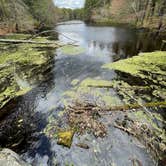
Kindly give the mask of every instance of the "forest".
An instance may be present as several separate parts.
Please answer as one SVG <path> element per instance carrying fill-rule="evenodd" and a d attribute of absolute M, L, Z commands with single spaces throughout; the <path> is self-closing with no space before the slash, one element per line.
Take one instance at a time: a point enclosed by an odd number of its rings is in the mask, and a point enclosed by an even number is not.
<path fill-rule="evenodd" d="M 166 166 L 166 41 L 166 0 L 54 0 L 0 0 L 0 166 L 125 166 Z"/>

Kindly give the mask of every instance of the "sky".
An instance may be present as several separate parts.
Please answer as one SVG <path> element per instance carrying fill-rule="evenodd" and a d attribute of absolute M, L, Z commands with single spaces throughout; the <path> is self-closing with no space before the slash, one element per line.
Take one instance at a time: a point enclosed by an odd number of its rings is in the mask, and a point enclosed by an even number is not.
<path fill-rule="evenodd" d="M 72 8 L 72 9 L 76 8 L 80 8 L 84 6 L 84 4 L 85 0 L 54 0 L 55 5 L 61 8 Z"/>

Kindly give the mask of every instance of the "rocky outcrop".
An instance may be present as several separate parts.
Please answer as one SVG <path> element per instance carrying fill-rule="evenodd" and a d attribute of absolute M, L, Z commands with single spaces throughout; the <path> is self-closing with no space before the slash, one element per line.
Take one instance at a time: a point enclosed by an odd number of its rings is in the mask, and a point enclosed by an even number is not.
<path fill-rule="evenodd" d="M 0 151 L 0 166 L 30 166 L 30 164 L 28 164 L 24 161 L 22 160 L 20 156 L 16 153 L 9 149 L 2 149 L 4 150 Z"/>

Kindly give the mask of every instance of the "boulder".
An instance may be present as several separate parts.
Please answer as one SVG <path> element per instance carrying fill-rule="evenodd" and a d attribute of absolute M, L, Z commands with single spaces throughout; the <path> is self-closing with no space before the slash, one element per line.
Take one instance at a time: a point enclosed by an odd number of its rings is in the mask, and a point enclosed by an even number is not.
<path fill-rule="evenodd" d="M 30 166 L 30 165 L 23 161 L 20 156 L 16 153 L 9 149 L 2 149 L 4 150 L 0 151 L 0 166 Z"/>

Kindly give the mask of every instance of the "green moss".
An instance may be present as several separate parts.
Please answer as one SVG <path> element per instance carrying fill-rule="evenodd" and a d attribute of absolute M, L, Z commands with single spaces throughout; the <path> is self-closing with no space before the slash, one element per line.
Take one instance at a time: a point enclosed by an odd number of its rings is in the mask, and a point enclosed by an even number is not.
<path fill-rule="evenodd" d="M 147 53 L 141 53 L 137 56 L 124 60 L 121 60 L 114 63 L 112 63 L 106 64 L 102 67 L 111 70 L 115 70 L 120 72 L 125 73 L 128 75 L 128 79 L 126 76 L 125 78 L 120 73 L 120 81 L 115 80 L 114 82 L 113 80 L 113 88 L 118 89 L 118 94 L 123 97 L 124 102 L 127 104 L 132 104 L 133 100 L 130 98 L 134 97 L 136 101 L 142 100 L 148 102 L 165 100 L 166 94 L 166 89 L 164 88 L 166 85 L 166 59 L 166 52 L 164 51 L 155 51 L 157 52 Z M 142 86 L 138 85 L 141 83 Z M 134 84 L 136 86 L 131 86 Z"/>
<path fill-rule="evenodd" d="M 122 103 L 120 99 L 109 91 L 109 90 L 106 89 L 111 87 L 110 86 L 112 87 L 112 82 L 105 80 L 99 80 L 88 78 L 84 80 L 80 83 L 80 84 L 72 89 L 65 92 L 64 91 L 63 97 L 63 101 L 64 105 L 68 106 L 72 101 L 79 101 L 84 102 L 84 100 L 92 99 L 93 100 L 99 105 L 103 105 L 107 107 L 110 107 L 122 105 Z"/>
<path fill-rule="evenodd" d="M 70 55 L 77 55 L 85 52 L 85 49 L 81 47 L 69 45 L 67 45 L 65 46 L 60 48 L 60 50 L 63 54 Z"/>
<path fill-rule="evenodd" d="M 9 39 L 15 39 L 22 40 L 30 38 L 32 36 L 29 34 L 15 33 L 10 33 L 12 34 L 8 34 L 4 36 L 4 38 Z"/>
<path fill-rule="evenodd" d="M 78 79 L 74 79 L 71 83 L 71 85 L 75 86 L 76 85 L 80 82 L 79 81 Z"/>
<path fill-rule="evenodd" d="M 17 96 L 21 96 L 25 94 L 31 90 L 33 89 L 31 87 L 27 87 L 27 88 L 22 89 L 18 91 L 17 91 L 15 95 Z"/>
<path fill-rule="evenodd" d="M 95 79 L 88 78 L 84 80 L 83 80 L 80 85 L 82 86 L 93 87 L 104 87 L 102 88 L 106 87 L 110 87 L 108 88 L 112 87 L 112 82 L 110 81 L 105 80 Z"/>
<path fill-rule="evenodd" d="M 144 111 L 138 111 L 130 114 L 132 115 L 132 114 L 136 117 L 137 121 L 143 121 L 141 122 L 146 123 L 155 129 L 158 134 L 163 132 L 163 130 L 159 127 L 157 125 L 153 120 L 155 118 L 160 121 L 163 122 L 163 120 L 162 116 L 156 113 L 151 114 L 154 116 L 147 115 L 149 114 L 144 113 Z"/>
<path fill-rule="evenodd" d="M 58 142 L 57 143 L 61 145 L 65 146 L 69 148 L 71 147 L 72 141 L 74 135 L 74 131 L 72 130 L 68 130 L 70 131 L 59 132 L 58 135 Z"/>
<path fill-rule="evenodd" d="M 22 44 L 18 45 L 15 45 L 13 48 L 13 45 L 7 45 L 12 47 L 6 47 L 6 45 L 0 45 L 0 49 L 4 50 L 0 53 L 0 108 L 4 106 L 8 101 L 14 97 L 25 94 L 27 92 L 31 89 L 30 87 L 26 87 L 22 88 L 18 83 L 18 74 L 19 72 L 21 79 L 29 78 L 34 75 L 34 70 L 37 69 L 44 67 L 45 63 L 46 65 L 49 60 L 50 56 L 45 48 L 41 50 L 38 48 L 43 48 L 43 45 L 35 44 Z M 9 38 L 13 38 L 24 39 L 28 37 L 29 37 L 29 35 L 19 34 L 12 34 L 4 37 Z M 48 39 L 40 37 L 39 38 L 39 39 L 44 41 Z"/>
<path fill-rule="evenodd" d="M 166 65 L 166 60 L 165 62 L 166 56 L 166 52 L 162 51 L 156 51 L 158 52 L 146 53 L 141 53 L 137 56 L 125 60 L 121 60 L 117 62 L 113 63 L 105 64 L 103 67 L 103 68 L 117 70 L 123 72 L 128 73 L 135 76 L 139 76 L 143 78 L 145 78 L 145 75 L 141 72 L 144 71 L 149 72 L 151 73 L 165 75 Z"/>

